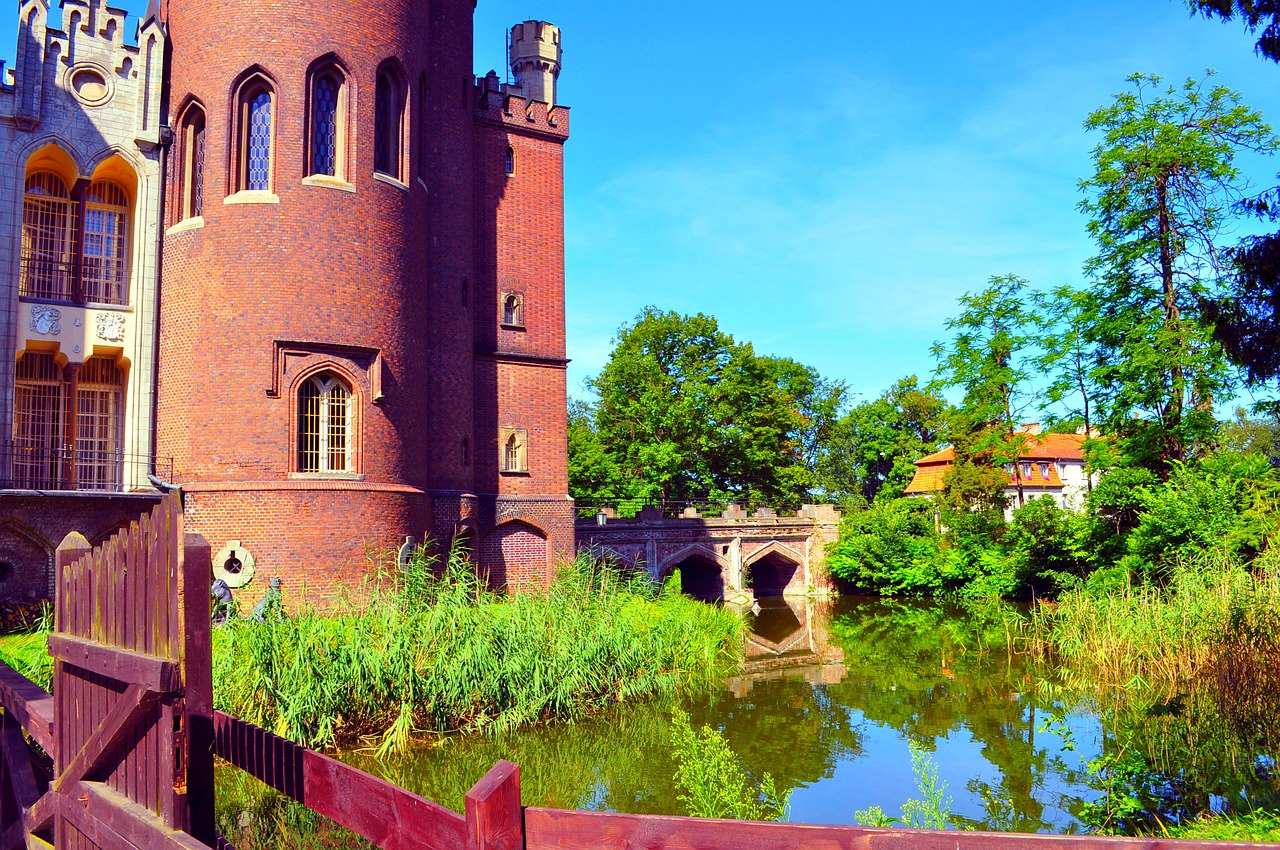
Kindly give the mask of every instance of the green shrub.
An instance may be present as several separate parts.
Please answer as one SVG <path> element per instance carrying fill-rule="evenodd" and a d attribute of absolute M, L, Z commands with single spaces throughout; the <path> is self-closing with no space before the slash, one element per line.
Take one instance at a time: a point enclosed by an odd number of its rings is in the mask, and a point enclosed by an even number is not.
<path fill-rule="evenodd" d="M 932 592 L 941 588 L 943 581 L 939 573 L 940 537 L 937 531 L 933 501 L 907 498 L 876 503 L 865 510 L 850 513 L 841 522 L 839 540 L 828 549 L 828 565 L 834 575 L 860 590 L 887 594 Z"/>

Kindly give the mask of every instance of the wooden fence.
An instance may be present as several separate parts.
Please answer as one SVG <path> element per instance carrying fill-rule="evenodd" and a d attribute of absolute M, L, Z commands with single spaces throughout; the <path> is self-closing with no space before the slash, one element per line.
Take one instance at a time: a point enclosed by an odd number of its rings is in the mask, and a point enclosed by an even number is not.
<path fill-rule="evenodd" d="M 53 696 L 0 663 L 0 850 L 54 846 L 74 850 L 194 850 L 205 847 L 235 850 L 213 827 L 213 754 L 294 800 L 388 850 L 574 850 L 578 848 L 705 850 L 1078 850 L 1167 850 L 1277 846 L 1238 843 L 891 829 L 749 822 L 561 810 L 521 806 L 519 766 L 501 760 L 466 795 L 463 815 L 322 754 L 307 749 L 212 708 L 209 547 L 201 537 L 184 534 L 180 498 L 171 494 L 151 513 L 95 550 L 74 533 L 58 548 L 54 631 L 48 639 L 55 666 Z"/>

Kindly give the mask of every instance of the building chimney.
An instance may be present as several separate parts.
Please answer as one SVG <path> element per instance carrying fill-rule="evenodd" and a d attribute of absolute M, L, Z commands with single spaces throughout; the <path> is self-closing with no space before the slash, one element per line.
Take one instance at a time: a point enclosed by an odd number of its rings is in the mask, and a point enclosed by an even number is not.
<path fill-rule="evenodd" d="M 530 20 L 516 25 L 511 29 L 509 49 L 509 61 L 516 84 L 525 100 L 545 102 L 550 107 L 555 105 L 556 83 L 561 67 L 560 29 L 550 23 Z"/>

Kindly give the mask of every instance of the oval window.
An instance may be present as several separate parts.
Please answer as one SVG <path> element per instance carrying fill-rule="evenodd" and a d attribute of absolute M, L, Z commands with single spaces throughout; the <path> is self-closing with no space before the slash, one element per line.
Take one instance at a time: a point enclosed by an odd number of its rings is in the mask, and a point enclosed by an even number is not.
<path fill-rule="evenodd" d="M 71 86 L 75 94 L 79 99 L 88 104 L 95 104 L 104 101 L 110 93 L 106 80 L 102 73 L 92 68 L 83 68 L 74 72 L 71 78 Z"/>

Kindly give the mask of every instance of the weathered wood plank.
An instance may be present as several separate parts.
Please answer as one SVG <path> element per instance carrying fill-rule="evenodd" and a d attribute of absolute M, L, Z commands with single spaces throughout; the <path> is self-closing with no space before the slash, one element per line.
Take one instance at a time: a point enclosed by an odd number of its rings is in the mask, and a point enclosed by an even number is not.
<path fill-rule="evenodd" d="M 0 662 L 0 701 L 16 720 L 46 752 L 53 752 L 53 734 L 54 700 L 51 695 L 6 665 Z"/>
<path fill-rule="evenodd" d="M 185 642 L 181 647 L 185 691 L 184 748 L 183 757 L 186 769 L 185 801 L 188 819 L 187 831 L 205 844 L 212 845 L 216 839 L 214 824 L 214 754 L 211 613 L 209 586 L 212 576 L 210 545 L 201 535 L 185 534 L 183 541 L 183 559 L 180 589 L 181 600 L 179 630 Z"/>
<path fill-rule="evenodd" d="M 80 782 L 76 785 L 70 796 L 72 800 L 86 800 L 85 812 L 95 820 L 107 826 L 133 845 L 144 850 L 209 850 L 206 846 L 184 833 L 169 829 L 155 814 L 101 783 Z M 70 808 L 77 808 L 73 801 Z"/>
<path fill-rule="evenodd" d="M 34 805 L 41 795 L 31 763 L 31 755 L 16 719 L 6 712 L 0 719 L 0 753 L 3 757 L 14 802 L 22 811 Z"/>
<path fill-rule="evenodd" d="M 51 633 L 48 638 L 50 655 L 82 669 L 108 678 L 131 684 L 139 684 L 159 693 L 170 693 L 176 691 L 181 684 L 179 665 L 175 660 L 125 650 L 117 647 L 107 646 L 85 638 Z"/>
<path fill-rule="evenodd" d="M 121 746 L 133 732 L 138 722 L 158 702 L 159 694 L 139 684 L 131 684 L 82 743 L 78 751 L 65 768 L 56 778 L 53 784 L 53 790 L 62 792 L 85 777 L 101 769 L 113 759 Z"/>
<path fill-rule="evenodd" d="M 466 845 L 466 821 L 453 811 L 334 759 L 309 750 L 217 710 L 213 713 L 216 755 L 318 813 L 389 850 L 430 847 L 436 850 L 459 850 Z"/>
<path fill-rule="evenodd" d="M 605 847 L 615 850 L 752 850 L 1206 850 L 1253 850 L 1276 845 L 1236 842 L 1212 842 L 1161 839 L 870 828 L 782 823 L 765 823 L 728 820 L 561 810 L 531 807 L 524 810 L 525 850 L 582 850 Z"/>
<path fill-rule="evenodd" d="M 501 759 L 465 796 L 465 813 L 467 850 L 524 850 L 524 834 L 520 792 L 519 766 Z"/>
<path fill-rule="evenodd" d="M 336 760 L 309 750 L 303 750 L 304 797 L 302 801 L 307 807 L 374 842 L 386 850 L 409 850 L 414 847 L 432 850 L 457 850 L 466 844 L 466 825 L 463 818 L 442 806 Z M 359 805 L 352 805 L 353 800 L 361 801 Z"/>

